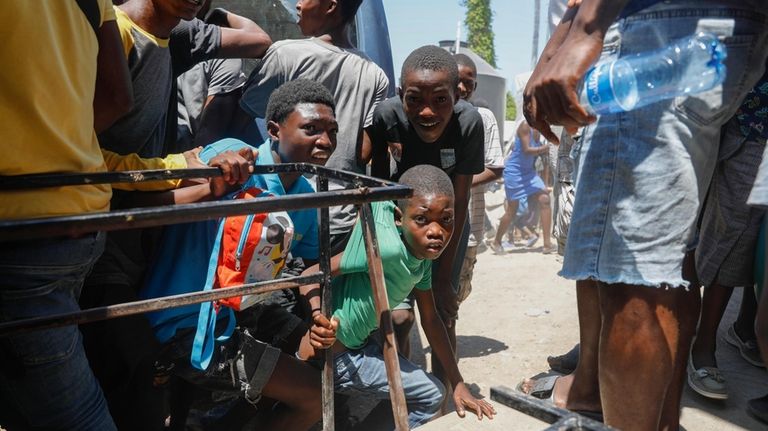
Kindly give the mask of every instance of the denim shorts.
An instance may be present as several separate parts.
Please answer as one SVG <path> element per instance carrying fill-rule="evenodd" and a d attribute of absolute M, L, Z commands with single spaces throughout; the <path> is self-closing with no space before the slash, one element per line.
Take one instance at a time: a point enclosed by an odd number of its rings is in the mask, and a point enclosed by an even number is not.
<path fill-rule="evenodd" d="M 747 199 L 762 159 L 765 146 L 765 139 L 746 138 L 742 133 L 737 118 L 732 118 L 724 129 L 720 147 L 718 161 L 701 217 L 699 232 L 699 243 L 696 250 L 696 268 L 699 282 L 706 287 L 716 283 L 723 286 L 752 286 L 754 282 L 754 255 L 760 227 L 765 210 L 748 206 Z"/>
<path fill-rule="evenodd" d="M 768 20 L 763 2 L 755 1 L 730 0 L 724 1 L 663 2 L 620 20 L 611 27 L 606 36 L 601 60 L 609 60 L 661 48 L 670 42 L 706 29 L 721 37 L 728 49 L 726 82 L 721 86 L 701 94 L 659 102 L 629 112 L 602 116 L 584 131 L 584 138 L 574 146 L 573 155 L 577 162 L 575 201 L 561 275 L 574 280 L 592 279 L 607 283 L 622 283 L 651 286 L 688 286 L 682 275 L 682 262 L 689 245 L 693 242 L 697 217 L 712 176 L 717 157 L 721 126 L 734 114 L 744 96 L 761 77 L 768 47 Z"/>
<path fill-rule="evenodd" d="M 360 396 L 382 400 L 390 400 L 390 391 L 381 343 L 373 335 L 362 348 L 337 353 L 334 358 L 334 380 L 336 392 L 351 396 Z M 436 378 L 403 357 L 398 355 L 402 385 L 407 405 L 409 425 L 412 429 L 427 422 L 436 415 L 444 399 L 445 389 L 441 382 Z"/>

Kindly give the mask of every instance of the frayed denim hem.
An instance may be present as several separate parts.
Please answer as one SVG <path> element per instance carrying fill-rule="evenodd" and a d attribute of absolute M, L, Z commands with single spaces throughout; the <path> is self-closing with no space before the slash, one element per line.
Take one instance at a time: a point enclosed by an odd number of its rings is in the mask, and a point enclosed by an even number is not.
<path fill-rule="evenodd" d="M 594 273 L 568 273 L 564 270 L 560 270 L 557 274 L 563 278 L 576 281 L 585 280 L 591 280 L 601 282 L 607 284 L 623 284 L 643 286 L 668 290 L 673 289 L 683 288 L 688 291 L 691 283 L 681 278 L 676 280 L 671 281 L 649 280 L 632 278 L 621 275 L 611 277 L 601 276 Z"/>

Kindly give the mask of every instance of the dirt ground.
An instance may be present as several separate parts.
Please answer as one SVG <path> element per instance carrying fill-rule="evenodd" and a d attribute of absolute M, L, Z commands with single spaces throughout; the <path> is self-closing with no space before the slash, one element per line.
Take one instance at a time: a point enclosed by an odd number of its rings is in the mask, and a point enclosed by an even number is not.
<path fill-rule="evenodd" d="M 573 283 L 556 276 L 561 265 L 559 256 L 541 254 L 540 249 L 526 250 L 501 256 L 493 255 L 489 250 L 479 255 L 473 282 L 473 292 L 460 309 L 460 319 L 457 327 L 459 366 L 466 382 L 472 385 L 482 396 L 489 397 L 491 386 L 504 385 L 512 388 L 523 378 L 547 371 L 546 357 L 551 354 L 561 354 L 571 349 L 578 340 L 578 331 L 575 300 L 575 289 Z M 730 387 L 730 399 L 722 402 L 704 399 L 686 387 L 684 394 L 682 424 L 685 430 L 694 431 L 759 430 L 768 428 L 745 413 L 744 408 L 748 399 L 764 395 L 768 390 L 768 375 L 764 370 L 749 365 L 741 359 L 736 350 L 725 342 L 723 337 L 728 326 L 735 319 L 741 291 L 737 289 L 721 326 L 718 351 L 718 361 Z M 497 405 L 498 415 L 494 421 L 481 423 L 474 419 L 459 420 L 454 413 L 428 424 L 424 430 L 542 430 L 546 425 L 507 407 Z M 415 361 L 427 365 L 429 352 L 423 334 L 414 340 Z"/>

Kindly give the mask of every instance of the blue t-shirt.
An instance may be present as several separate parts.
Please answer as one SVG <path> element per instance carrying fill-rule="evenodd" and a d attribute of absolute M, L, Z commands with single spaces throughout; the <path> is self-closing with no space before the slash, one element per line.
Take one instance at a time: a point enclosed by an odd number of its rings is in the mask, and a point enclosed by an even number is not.
<path fill-rule="evenodd" d="M 208 262 L 215 243 L 218 226 L 217 220 L 204 221 L 167 226 L 164 231 L 154 265 L 148 273 L 147 279 L 140 293 L 141 299 L 147 299 L 198 291 L 204 287 L 208 269 Z M 178 329 L 197 327 L 200 304 L 194 304 L 147 313 L 147 317 L 151 324 L 159 341 L 166 342 L 173 337 Z M 288 212 L 294 224 L 295 230 L 291 248 L 293 256 L 316 260 L 319 254 L 318 243 L 317 210 L 309 209 Z M 315 192 L 310 183 L 305 177 L 300 177 L 286 194 L 277 174 L 253 175 L 244 187 L 258 187 L 275 195 L 286 195 Z M 234 139 L 223 139 L 207 146 L 202 150 L 199 156 L 203 162 L 207 162 L 216 155 L 228 150 L 236 151 L 244 147 L 254 148 L 241 141 Z M 256 163 L 260 165 L 274 164 L 268 140 L 259 149 L 259 155 Z M 219 315 L 226 316 L 226 312 Z"/>

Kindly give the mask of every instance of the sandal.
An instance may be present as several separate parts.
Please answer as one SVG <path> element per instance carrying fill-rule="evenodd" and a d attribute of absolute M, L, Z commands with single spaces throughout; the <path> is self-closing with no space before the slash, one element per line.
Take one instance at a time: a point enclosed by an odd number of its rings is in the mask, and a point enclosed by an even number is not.
<path fill-rule="evenodd" d="M 554 387 L 557 380 L 562 375 L 548 375 L 550 376 L 545 376 L 535 379 L 524 379 L 516 386 L 516 390 L 524 394 L 532 396 L 539 399 L 548 401 L 553 404 L 554 402 L 553 395 L 554 397 Z M 533 385 L 527 391 L 524 387 L 526 380 L 533 380 Z"/>
<path fill-rule="evenodd" d="M 563 377 L 557 373 L 556 375 L 549 375 L 534 379 L 523 379 L 515 388 L 518 392 L 535 397 L 551 404 L 554 405 L 554 387 L 558 378 Z M 588 418 L 599 422 L 603 422 L 603 414 L 599 411 L 571 410 L 573 412 Z M 533 386 L 526 391 L 524 387 L 523 387 L 527 380 L 533 380 Z"/>
<path fill-rule="evenodd" d="M 578 363 L 579 355 L 579 345 L 577 345 L 568 352 L 564 354 L 556 356 L 548 356 L 547 361 L 551 369 L 557 372 L 565 374 L 570 374 L 575 370 Z"/>
<path fill-rule="evenodd" d="M 714 367 L 705 367 L 695 368 L 691 357 L 689 357 L 687 370 L 688 378 L 688 385 L 697 393 L 705 397 L 718 400 L 723 400 L 728 399 L 728 395 L 727 386 L 724 378 L 718 368 Z"/>

